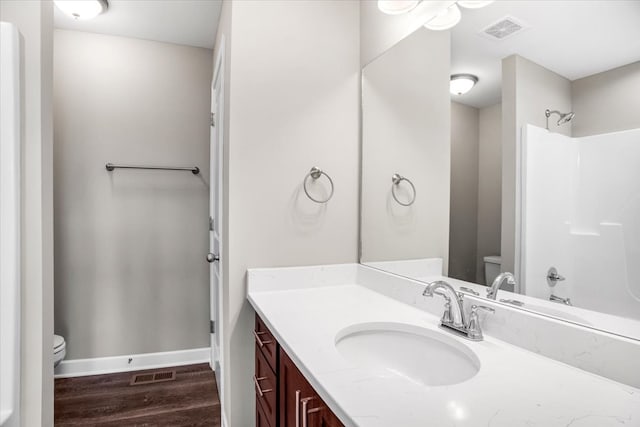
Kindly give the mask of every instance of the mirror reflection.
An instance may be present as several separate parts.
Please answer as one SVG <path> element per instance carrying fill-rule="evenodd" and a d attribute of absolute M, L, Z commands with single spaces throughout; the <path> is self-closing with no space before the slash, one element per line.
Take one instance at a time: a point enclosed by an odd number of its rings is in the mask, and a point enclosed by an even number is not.
<path fill-rule="evenodd" d="M 637 1 L 574 2 L 499 1 L 478 9 L 465 9 L 459 24 L 443 32 L 421 27 L 362 69 L 362 156 L 361 263 L 427 282 L 443 278 L 464 292 L 556 318 L 640 339 L 640 166 L 640 6 Z"/>

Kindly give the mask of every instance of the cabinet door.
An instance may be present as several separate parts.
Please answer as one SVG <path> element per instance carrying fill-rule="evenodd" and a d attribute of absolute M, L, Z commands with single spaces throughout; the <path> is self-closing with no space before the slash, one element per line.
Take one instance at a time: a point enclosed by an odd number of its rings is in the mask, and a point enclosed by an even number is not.
<path fill-rule="evenodd" d="M 319 427 L 344 427 L 344 426 L 334 413 L 325 406 L 323 401 L 324 410 L 320 414 L 320 420 Z"/>
<path fill-rule="evenodd" d="M 302 410 L 302 400 L 315 397 L 315 393 L 313 389 L 285 352 L 280 347 L 280 368 L 279 373 L 280 409 L 279 413 L 280 427 L 302 427 L 301 408 Z"/>
<path fill-rule="evenodd" d="M 315 391 L 285 352 L 280 347 L 280 365 L 279 378 L 280 400 L 280 427 L 343 427 L 343 425 L 316 393 Z"/>
<path fill-rule="evenodd" d="M 301 402 L 301 427 L 344 427 L 344 426 L 317 394 L 313 398 L 306 399 Z"/>
<path fill-rule="evenodd" d="M 273 427 L 270 423 L 268 418 L 264 412 L 264 411 L 261 405 L 257 402 L 256 403 L 256 427 Z"/>

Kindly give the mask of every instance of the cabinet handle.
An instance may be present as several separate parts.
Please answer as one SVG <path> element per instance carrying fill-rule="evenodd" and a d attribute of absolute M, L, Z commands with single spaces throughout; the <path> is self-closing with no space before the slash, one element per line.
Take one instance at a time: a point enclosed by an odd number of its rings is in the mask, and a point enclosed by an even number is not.
<path fill-rule="evenodd" d="M 296 390 L 295 395 L 296 400 L 295 413 L 295 419 L 296 419 L 295 423 L 295 427 L 300 427 L 300 397 L 301 393 L 300 390 Z"/>
<path fill-rule="evenodd" d="M 260 335 L 263 335 L 267 332 L 256 332 L 254 329 L 253 333 L 256 341 L 259 346 L 259 347 L 263 347 L 266 344 L 270 344 L 274 341 L 269 340 L 265 341 L 263 341 L 260 339 Z"/>
<path fill-rule="evenodd" d="M 302 399 L 302 410 L 303 414 L 302 423 L 302 427 L 307 427 L 308 425 L 308 418 L 309 414 L 315 413 L 320 411 L 323 409 L 320 407 L 316 408 L 308 409 L 308 403 L 316 398 L 312 397 L 309 397 L 307 398 Z"/>
<path fill-rule="evenodd" d="M 254 374 L 253 379 L 255 386 L 257 392 L 260 397 L 263 397 L 265 393 L 271 392 L 274 390 L 272 389 L 268 389 L 262 390 L 259 384 L 259 382 L 267 379 L 267 377 L 261 377 L 257 378 Z"/>

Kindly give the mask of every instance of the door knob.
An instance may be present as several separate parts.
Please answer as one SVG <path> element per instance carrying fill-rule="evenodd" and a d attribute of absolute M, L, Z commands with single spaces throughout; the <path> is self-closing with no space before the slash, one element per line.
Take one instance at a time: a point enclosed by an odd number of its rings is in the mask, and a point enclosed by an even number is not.
<path fill-rule="evenodd" d="M 212 253 L 208 253 L 206 256 L 206 261 L 210 263 L 219 261 L 219 256 Z"/>

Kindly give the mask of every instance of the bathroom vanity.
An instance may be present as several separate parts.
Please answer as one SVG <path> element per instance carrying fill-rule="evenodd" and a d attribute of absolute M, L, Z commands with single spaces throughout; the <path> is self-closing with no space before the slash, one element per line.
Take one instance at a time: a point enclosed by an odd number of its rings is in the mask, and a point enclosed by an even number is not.
<path fill-rule="evenodd" d="M 259 426 L 438 426 L 595 426 L 640 425 L 640 390 L 637 384 L 625 384 L 574 367 L 581 361 L 546 353 L 545 348 L 554 344 L 562 354 L 571 354 L 570 348 L 580 334 L 585 334 L 593 344 L 592 348 L 582 349 L 595 354 L 592 369 L 610 356 L 598 352 L 598 348 L 609 347 L 625 353 L 624 358 L 607 363 L 622 365 L 627 372 L 640 370 L 640 346 L 613 336 L 604 336 L 581 326 L 538 317 L 534 314 L 465 296 L 465 311 L 472 304 L 490 305 L 496 314 L 480 314 L 480 322 L 485 331 L 483 341 L 471 341 L 438 328 L 444 307 L 444 299 L 422 297 L 426 284 L 360 265 L 348 265 L 248 270 L 248 299 L 256 311 L 255 342 L 256 419 Z M 538 329 L 534 350 L 521 346 L 508 336 L 520 323 L 516 316 L 529 316 L 530 329 Z M 535 324 L 541 320 L 548 325 Z"/>
<path fill-rule="evenodd" d="M 260 316 L 256 314 L 254 335 L 255 339 L 255 374 L 253 378 L 256 391 L 256 427 L 264 427 L 297 425 L 308 426 L 338 427 L 343 425 L 317 393 L 266 326 Z"/>

